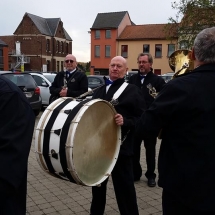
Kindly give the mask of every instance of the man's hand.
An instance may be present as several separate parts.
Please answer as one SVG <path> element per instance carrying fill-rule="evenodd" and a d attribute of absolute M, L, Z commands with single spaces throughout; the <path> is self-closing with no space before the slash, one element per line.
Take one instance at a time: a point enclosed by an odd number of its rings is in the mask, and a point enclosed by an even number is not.
<path fill-rule="evenodd" d="M 116 114 L 114 117 L 116 124 L 120 126 L 123 125 L 124 122 L 123 117 L 121 114 Z"/>
<path fill-rule="evenodd" d="M 59 94 L 61 98 L 62 97 L 67 97 L 67 88 L 62 88 L 62 89 Z"/>

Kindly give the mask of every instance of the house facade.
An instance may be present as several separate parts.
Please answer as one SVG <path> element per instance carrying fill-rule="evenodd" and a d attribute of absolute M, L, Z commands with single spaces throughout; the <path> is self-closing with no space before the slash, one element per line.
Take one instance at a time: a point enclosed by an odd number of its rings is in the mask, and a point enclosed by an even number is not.
<path fill-rule="evenodd" d="M 153 69 L 155 74 L 160 75 L 168 72 L 172 72 L 169 63 L 169 56 L 176 50 L 177 46 L 177 39 L 176 37 L 171 40 L 166 39 L 166 37 L 164 29 L 166 24 L 151 24 L 147 25 L 138 25 L 126 26 L 123 31 L 117 39 L 117 51 L 118 49 L 117 55 L 120 55 L 127 59 L 128 66 L 128 70 L 131 71 L 138 70 L 137 57 L 139 53 L 150 53 L 153 58 Z"/>
<path fill-rule="evenodd" d="M 8 55 L 8 46 L 5 42 L 0 39 L 0 71 L 7 71 L 9 70 Z"/>
<path fill-rule="evenodd" d="M 25 13 L 22 20 L 15 31 L 13 35 L 5 36 L 0 36 L 0 38 L 8 44 L 9 64 L 9 69 L 13 70 L 30 71 L 59 71 L 63 70 L 64 66 L 64 59 L 67 54 L 72 52 L 72 40 L 64 28 L 63 23 L 60 18 L 43 18 L 29 13 Z"/>
<path fill-rule="evenodd" d="M 168 40 L 165 32 L 165 28 L 166 24 L 157 24 L 139 25 L 135 25 L 131 20 L 129 15 L 127 11 L 119 12 L 99 13 L 96 18 L 91 29 L 91 67 L 90 74 L 97 74 L 108 75 L 108 68 L 110 61 L 110 59 L 117 55 L 122 56 L 127 59 L 128 67 L 128 71 L 136 70 L 138 69 L 137 62 L 137 57 L 140 52 L 149 53 L 153 56 L 154 63 L 153 64 L 154 73 L 160 75 L 168 72 L 172 72 L 169 63 L 169 57 L 177 48 L 178 39 L 175 35 L 171 35 L 171 40 Z"/>
<path fill-rule="evenodd" d="M 101 13 L 100 12 L 97 16 L 93 24 L 90 33 L 91 31 L 91 66 L 90 73 L 93 74 L 97 74 L 98 71 L 100 75 L 101 74 L 104 75 L 108 74 L 108 68 L 110 61 L 112 57 L 117 55 L 117 39 L 121 33 L 127 25 L 132 25 L 132 21 L 130 19 L 128 12 L 124 11 L 121 12 Z"/>

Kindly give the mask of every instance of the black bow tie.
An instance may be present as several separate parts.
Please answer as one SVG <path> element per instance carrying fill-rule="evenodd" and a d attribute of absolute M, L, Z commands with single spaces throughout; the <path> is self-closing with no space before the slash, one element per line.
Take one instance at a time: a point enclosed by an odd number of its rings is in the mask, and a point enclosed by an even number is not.
<path fill-rule="evenodd" d="M 68 71 L 66 71 L 66 77 L 68 78 L 70 76 L 70 72 Z"/>
<path fill-rule="evenodd" d="M 145 78 L 147 76 L 145 75 L 140 75 L 141 80 Z"/>
<path fill-rule="evenodd" d="M 110 79 L 105 79 L 105 85 L 107 86 L 114 83 L 112 82 L 114 81 L 108 80 Z"/>

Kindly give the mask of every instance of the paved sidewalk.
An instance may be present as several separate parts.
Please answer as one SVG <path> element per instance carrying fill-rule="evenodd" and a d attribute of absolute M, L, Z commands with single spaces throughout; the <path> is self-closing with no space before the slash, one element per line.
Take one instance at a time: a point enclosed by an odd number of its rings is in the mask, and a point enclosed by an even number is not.
<path fill-rule="evenodd" d="M 52 215 L 89 215 L 90 204 L 91 200 L 91 187 L 82 186 L 69 182 L 59 179 L 55 178 L 42 170 L 38 163 L 36 159 L 34 147 L 34 138 L 33 138 L 31 150 L 29 158 L 28 184 L 27 199 L 27 215 L 41 215 L 45 214 Z M 147 181 L 144 175 L 139 182 L 135 182 L 135 184 L 140 215 L 162 215 L 161 199 L 161 195 L 162 189 L 157 187 L 151 188 L 147 186 Z M 108 184 L 107 197 L 107 201 L 105 211 L 105 215 L 119 215 L 118 207 L 116 201 L 112 182 L 111 177 Z M 145 156 L 144 145 L 142 148 L 141 162 L 144 172 L 146 168 L 145 160 Z M 157 148 L 157 153 L 160 146 L 160 141 L 158 141 Z M 37 117 L 37 124 L 39 117 Z"/>

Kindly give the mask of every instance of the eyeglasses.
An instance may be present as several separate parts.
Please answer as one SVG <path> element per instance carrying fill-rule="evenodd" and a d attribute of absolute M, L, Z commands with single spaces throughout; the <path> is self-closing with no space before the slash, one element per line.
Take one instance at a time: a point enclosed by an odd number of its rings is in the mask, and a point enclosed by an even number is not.
<path fill-rule="evenodd" d="M 65 60 L 66 63 L 70 63 L 68 62 L 72 63 L 75 61 L 72 60 Z"/>

